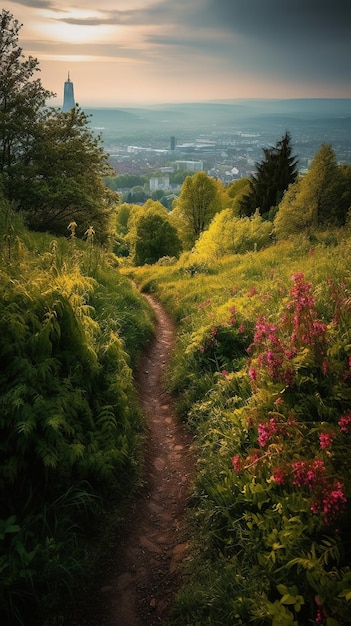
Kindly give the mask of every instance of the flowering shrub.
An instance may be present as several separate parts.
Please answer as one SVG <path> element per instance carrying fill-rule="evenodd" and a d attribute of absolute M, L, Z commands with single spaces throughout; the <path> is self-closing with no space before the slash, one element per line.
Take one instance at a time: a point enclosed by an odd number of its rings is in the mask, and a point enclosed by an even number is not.
<path fill-rule="evenodd" d="M 349 450 L 351 430 L 351 414 L 347 409 L 350 399 L 350 362 L 348 330 L 350 323 L 350 299 L 345 297 L 345 290 L 329 280 L 330 297 L 329 301 L 331 325 L 319 317 L 311 283 L 305 281 L 303 274 L 299 272 L 292 276 L 293 285 L 276 320 L 272 321 L 261 315 L 257 321 L 253 341 L 249 348 L 248 371 L 252 387 L 252 397 L 247 407 L 247 430 L 246 443 L 241 452 L 233 456 L 232 463 L 238 487 L 250 511 L 244 518 L 259 548 L 258 563 L 271 570 L 271 578 L 279 583 L 293 584 L 303 593 L 304 601 L 294 613 L 302 612 L 303 623 L 314 615 L 315 624 L 346 624 L 351 594 L 340 590 L 349 589 L 351 572 L 349 558 L 348 525 L 351 515 L 350 498 L 351 471 L 349 461 Z M 267 603 L 267 610 L 272 616 L 284 602 Z M 309 612 L 308 606 L 313 606 L 317 591 L 319 605 Z M 342 323 L 342 337 L 339 331 Z"/>

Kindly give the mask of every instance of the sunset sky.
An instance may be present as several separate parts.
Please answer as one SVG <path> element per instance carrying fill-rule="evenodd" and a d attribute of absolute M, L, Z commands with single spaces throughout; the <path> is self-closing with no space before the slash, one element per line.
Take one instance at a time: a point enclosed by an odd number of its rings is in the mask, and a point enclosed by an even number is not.
<path fill-rule="evenodd" d="M 50 103 L 61 106 L 63 97 L 63 85 L 69 71 L 74 84 L 75 100 L 82 106 L 118 106 L 178 102 L 194 102 L 235 98 L 351 97 L 351 0 L 83 0 L 4 0 L 2 7 L 12 13 L 23 25 L 20 31 L 20 44 L 25 55 L 38 57 L 41 70 L 40 76 L 44 87 L 55 92 L 58 97 Z"/>

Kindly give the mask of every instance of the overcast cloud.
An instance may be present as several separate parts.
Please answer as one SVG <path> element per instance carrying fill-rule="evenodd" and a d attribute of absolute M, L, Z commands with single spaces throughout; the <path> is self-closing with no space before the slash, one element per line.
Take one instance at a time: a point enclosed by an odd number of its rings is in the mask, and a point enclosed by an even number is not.
<path fill-rule="evenodd" d="M 351 2 L 343 0 L 190 0 L 99 0 L 71 0 L 21 0 L 17 2 L 5 2 L 4 7 L 23 23 L 21 44 L 26 54 L 34 54 L 40 61 L 43 84 L 59 93 L 68 68 L 84 99 L 96 98 L 96 82 L 100 82 L 99 94 L 108 102 L 126 99 L 125 86 L 128 81 L 130 99 L 149 101 L 196 100 L 244 97 L 351 97 Z"/>

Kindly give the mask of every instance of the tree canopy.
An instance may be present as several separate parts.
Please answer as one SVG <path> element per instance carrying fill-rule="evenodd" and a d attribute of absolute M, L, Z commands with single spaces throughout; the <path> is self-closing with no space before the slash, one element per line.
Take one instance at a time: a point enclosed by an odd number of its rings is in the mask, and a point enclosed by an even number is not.
<path fill-rule="evenodd" d="M 28 225 L 33 229 L 46 230 L 59 235 L 67 234 L 67 225 L 73 221 L 77 223 L 77 234 L 83 236 L 89 227 L 93 225 L 98 241 L 106 243 L 111 227 L 111 219 L 118 197 L 103 184 L 103 177 L 111 172 L 103 149 L 100 136 L 96 136 L 88 127 L 88 116 L 77 106 L 68 113 L 63 113 L 59 110 L 46 107 L 46 101 L 54 94 L 44 89 L 39 79 L 33 79 L 33 75 L 39 70 L 37 60 L 31 57 L 25 60 L 18 42 L 18 35 L 21 25 L 8 11 L 3 10 L 0 17 L 0 174 L 5 195 L 26 217 Z"/>
<path fill-rule="evenodd" d="M 296 180 L 297 174 L 297 159 L 292 154 L 291 137 L 287 131 L 280 141 L 273 147 L 263 149 L 264 155 L 262 162 L 256 164 L 257 173 L 249 180 L 249 192 L 241 199 L 239 208 L 241 216 L 252 216 L 258 208 L 262 216 L 266 218 L 271 218 L 275 209 L 279 204 L 288 186 Z"/>
<path fill-rule="evenodd" d="M 290 186 L 280 204 L 274 223 L 275 232 L 280 239 L 297 233 L 302 230 L 314 229 L 320 226 L 332 225 L 341 226 L 345 224 L 351 204 L 351 166 L 337 164 L 335 154 L 331 146 L 324 144 L 316 154 L 306 175 Z"/>
<path fill-rule="evenodd" d="M 26 59 L 18 42 L 18 35 L 21 25 L 12 15 L 9 11 L 3 9 L 0 15 L 0 171 L 5 187 L 15 176 L 15 171 L 18 163 L 22 162 L 33 139 L 35 124 L 40 117 L 46 101 L 55 94 L 44 89 L 39 78 L 33 79 L 34 75 L 39 71 L 39 61 L 31 56 Z"/>
<path fill-rule="evenodd" d="M 178 230 L 184 243 L 185 247 L 191 248 L 200 235 L 209 225 L 215 214 L 224 208 L 224 192 L 222 184 L 209 176 L 204 172 L 197 172 L 195 175 L 186 177 L 182 187 L 180 196 L 173 211 L 172 219 Z"/>

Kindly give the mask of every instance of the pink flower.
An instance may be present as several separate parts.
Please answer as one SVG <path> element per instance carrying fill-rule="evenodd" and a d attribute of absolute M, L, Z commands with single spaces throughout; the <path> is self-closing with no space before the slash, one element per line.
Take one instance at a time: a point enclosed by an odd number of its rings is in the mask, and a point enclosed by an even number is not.
<path fill-rule="evenodd" d="M 324 523 L 328 525 L 336 519 L 343 511 L 347 500 L 344 494 L 342 482 L 334 480 L 334 483 L 330 486 L 329 484 L 323 491 L 320 499 L 313 502 L 311 506 L 311 511 L 316 514 L 322 513 Z"/>
<path fill-rule="evenodd" d="M 243 334 L 245 331 L 245 327 L 243 323 L 239 326 L 239 332 Z"/>
<path fill-rule="evenodd" d="M 249 291 L 247 295 L 250 298 L 257 294 L 257 289 L 254 285 Z"/>
<path fill-rule="evenodd" d="M 294 477 L 293 484 L 299 487 L 306 486 L 310 491 L 318 484 L 320 485 L 325 483 L 326 468 L 323 461 L 315 459 L 311 461 L 297 461 L 292 464 L 292 468 L 294 472 Z"/>
<path fill-rule="evenodd" d="M 235 471 L 235 472 L 239 473 L 241 472 L 243 468 L 242 464 L 242 460 L 240 456 L 239 455 L 235 455 L 232 459 L 232 464 Z"/>
<path fill-rule="evenodd" d="M 224 369 L 223 371 L 222 369 L 222 374 L 224 377 L 228 376 L 229 372 L 228 371 Z"/>
<path fill-rule="evenodd" d="M 341 431 L 345 433 L 348 433 L 350 429 L 351 423 L 351 413 L 348 413 L 341 417 L 338 423 Z"/>
<path fill-rule="evenodd" d="M 319 437 L 320 447 L 323 449 L 327 449 L 331 448 L 334 439 L 334 435 L 332 433 L 328 432 L 323 432 L 325 433 L 320 433 Z"/>
<path fill-rule="evenodd" d="M 272 435 L 277 433 L 277 425 L 275 419 L 271 418 L 269 422 L 263 423 L 258 424 L 258 442 L 261 447 L 265 447 L 269 440 Z"/>
<path fill-rule="evenodd" d="M 285 484 L 286 478 L 285 474 L 281 468 L 275 468 L 273 472 L 273 480 L 278 484 Z"/>
<path fill-rule="evenodd" d="M 252 366 L 249 370 L 249 374 L 250 378 L 254 381 L 256 381 L 257 377 L 257 370 L 254 368 Z"/>
<path fill-rule="evenodd" d="M 199 351 L 202 355 L 204 353 L 204 349 L 205 350 L 203 345 L 202 344 L 199 348 Z"/>

